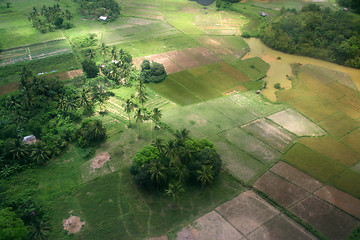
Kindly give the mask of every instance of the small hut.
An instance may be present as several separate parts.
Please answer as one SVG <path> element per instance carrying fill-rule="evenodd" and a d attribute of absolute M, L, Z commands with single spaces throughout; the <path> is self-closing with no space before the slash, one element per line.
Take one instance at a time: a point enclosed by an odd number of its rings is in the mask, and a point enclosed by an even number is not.
<path fill-rule="evenodd" d="M 23 139 L 23 142 L 27 144 L 32 144 L 36 142 L 36 137 L 33 135 L 27 135 L 29 136 L 25 136 Z"/>
<path fill-rule="evenodd" d="M 259 13 L 260 16 L 265 17 L 269 15 L 267 13 L 262 11 L 262 12 Z"/>

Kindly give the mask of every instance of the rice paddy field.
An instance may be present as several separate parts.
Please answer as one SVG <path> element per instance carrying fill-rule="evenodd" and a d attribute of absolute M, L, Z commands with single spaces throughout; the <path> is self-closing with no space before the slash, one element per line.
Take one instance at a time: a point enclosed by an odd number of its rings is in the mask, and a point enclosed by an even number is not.
<path fill-rule="evenodd" d="M 41 7 L 39 2 L 14 0 L 12 9 L 0 8 L 0 29 L 1 63 L 19 62 L 0 67 L 0 87 L 19 82 L 17 73 L 31 56 L 30 66 L 35 73 L 55 70 L 61 72 L 79 68 L 80 52 L 88 49 L 75 45 L 75 41 L 95 32 L 98 46 L 101 42 L 129 51 L 134 58 L 134 65 L 138 67 L 144 59 L 162 63 L 168 72 L 166 80 L 158 84 L 147 84 L 148 100 L 145 105 L 149 109 L 157 107 L 162 111 L 161 121 L 168 127 L 154 130 L 154 123 L 146 120 L 139 128 L 130 114 L 131 128 L 128 127 L 129 117 L 124 111 L 124 100 L 136 92 L 134 87 L 122 87 L 110 90 L 115 94 L 106 102 L 106 114 L 95 114 L 92 118 L 101 119 L 106 127 L 108 138 L 99 148 L 86 151 L 76 146 L 70 146 L 57 158 L 52 160 L 43 168 L 24 171 L 13 184 L 9 194 L 20 194 L 26 189 L 31 189 L 31 196 L 52 210 L 50 239 L 143 239 L 165 235 L 174 240 L 177 231 L 198 219 L 201 225 L 209 212 L 224 211 L 230 219 L 232 213 L 220 206 L 235 206 L 231 199 L 250 194 L 250 203 L 259 205 L 259 197 L 254 193 L 245 192 L 244 185 L 253 185 L 269 195 L 285 208 L 327 236 L 331 236 L 332 222 L 328 224 L 322 222 L 321 208 L 312 218 L 306 214 L 312 211 L 308 206 L 309 201 L 329 209 L 329 219 L 336 219 L 337 215 L 349 220 L 349 225 L 339 238 L 345 238 L 354 227 L 359 225 L 359 218 L 353 213 L 330 202 L 318 203 L 316 191 L 323 187 L 330 187 L 356 200 L 360 199 L 360 98 L 354 71 L 340 71 L 336 68 L 318 64 L 303 64 L 296 75 L 292 75 L 291 87 L 277 91 L 270 86 L 263 90 L 265 78 L 274 71 L 274 65 L 291 72 L 290 64 L 295 62 L 286 58 L 278 52 L 266 53 L 259 49 L 250 49 L 250 45 L 239 36 L 242 32 L 257 28 L 265 19 L 258 16 L 258 11 L 268 11 L 271 17 L 284 2 L 290 7 L 299 8 L 305 3 L 301 0 L 287 1 L 264 1 L 250 0 L 237 4 L 235 12 L 217 11 L 214 5 L 204 7 L 194 1 L 180 0 L 121 0 L 122 16 L 114 22 L 104 23 L 85 18 L 77 11 L 75 2 L 68 0 L 63 0 L 58 4 L 74 13 L 74 28 L 43 34 L 36 32 L 26 20 L 25 15 L 34 6 Z M 183 128 L 190 130 L 190 136 L 198 138 L 206 137 L 214 143 L 223 161 L 223 171 L 214 183 L 199 192 L 197 186 L 191 187 L 175 202 L 160 193 L 151 193 L 134 184 L 128 170 L 135 152 L 157 138 L 172 140 L 174 131 Z M 281 213 L 268 221 L 259 214 L 261 221 L 250 231 L 235 235 L 256 239 L 268 229 L 280 234 L 282 223 L 294 227 L 292 220 Z M 85 224 L 79 233 L 70 235 L 62 228 L 62 221 L 72 215 L 79 216 Z M 106 152 L 111 158 L 100 168 L 95 170 L 92 166 L 95 157 Z M 271 92 L 276 98 L 268 100 L 263 94 L 255 94 L 258 89 Z M 66 51 L 70 52 L 46 58 L 40 57 L 55 52 Z M 276 212 L 270 204 L 262 204 L 267 211 Z M 330 7 L 330 0 L 318 4 Z M 99 54 L 95 59 L 99 64 L 103 61 Z M 258 210 L 248 210 L 250 218 Z M 312 188 L 302 182 L 308 179 Z M 299 224 L 296 231 L 304 232 Z M 259 54 L 245 55 L 258 50 Z M 54 4 L 51 0 L 40 4 Z M 280 184 L 271 185 L 271 179 Z M 242 229 L 242 225 L 236 225 L 237 230 Z"/>

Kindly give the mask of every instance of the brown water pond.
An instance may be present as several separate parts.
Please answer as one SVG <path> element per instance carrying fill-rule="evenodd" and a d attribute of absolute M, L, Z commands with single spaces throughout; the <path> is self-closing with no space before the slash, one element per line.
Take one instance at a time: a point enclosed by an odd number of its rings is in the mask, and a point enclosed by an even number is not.
<path fill-rule="evenodd" d="M 283 53 L 272 49 L 263 44 L 261 40 L 256 38 L 245 39 L 250 48 L 250 52 L 244 56 L 244 58 L 255 57 L 260 57 L 265 61 L 270 64 L 270 68 L 267 74 L 267 76 L 264 80 L 268 82 L 267 88 L 262 90 L 263 95 L 267 97 L 270 101 L 277 101 L 275 93 L 278 90 L 274 88 L 274 84 L 280 83 L 282 88 L 288 89 L 292 87 L 291 81 L 288 79 L 287 75 L 292 77 L 291 64 L 293 63 L 310 64 L 321 67 L 326 68 L 337 71 L 343 72 L 349 75 L 355 84 L 358 89 L 360 89 L 360 69 L 356 69 L 343 66 L 317 59 Z"/>

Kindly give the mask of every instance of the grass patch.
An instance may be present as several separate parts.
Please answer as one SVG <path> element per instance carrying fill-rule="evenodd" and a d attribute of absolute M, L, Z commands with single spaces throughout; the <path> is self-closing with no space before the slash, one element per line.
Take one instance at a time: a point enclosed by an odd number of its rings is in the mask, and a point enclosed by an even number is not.
<path fill-rule="evenodd" d="M 358 184 L 360 180 L 360 174 L 350 169 L 348 169 L 346 170 L 330 182 L 335 186 L 359 198 L 360 196 L 360 189 Z"/>
<path fill-rule="evenodd" d="M 340 138 L 356 129 L 360 127 L 360 122 L 357 121 L 350 117 L 346 114 L 342 112 L 340 112 L 320 122 L 319 124 L 330 133 L 336 137 Z"/>
<path fill-rule="evenodd" d="M 81 68 L 81 67 L 76 57 L 71 53 L 67 54 L 64 54 L 56 56 L 21 63 L 14 64 L 2 67 L 0 67 L 0 85 L 21 81 L 19 75 L 21 73 L 23 66 L 27 65 L 32 71 L 36 76 L 40 72 L 50 72 L 54 70 L 58 71 L 71 70 Z"/>
<path fill-rule="evenodd" d="M 360 129 L 358 129 L 354 131 L 342 138 L 343 143 L 344 142 L 351 147 L 351 148 L 360 153 Z"/>
<path fill-rule="evenodd" d="M 270 67 L 270 65 L 262 60 L 262 59 L 258 57 L 253 57 L 255 58 L 249 58 L 244 60 L 240 60 L 240 59 L 232 63 L 234 66 L 242 72 L 246 74 L 251 80 L 257 80 L 262 78 L 265 77 Z"/>
<path fill-rule="evenodd" d="M 315 178 L 327 183 L 331 181 L 335 177 L 345 170 L 345 167 L 336 161 L 329 158 L 324 155 L 310 149 L 301 144 L 295 144 L 282 158 L 286 161 L 295 166 L 303 170 Z"/>
<path fill-rule="evenodd" d="M 326 136 L 319 138 L 310 138 L 308 137 L 299 139 L 298 142 L 308 147 L 309 148 L 337 161 L 344 165 L 348 166 L 352 166 L 358 162 L 360 158 L 360 154 L 354 151 L 348 147 L 340 141 L 330 136 Z"/>
<path fill-rule="evenodd" d="M 113 173 L 79 187 L 74 193 L 82 209 L 82 216 L 86 222 L 85 230 L 78 234 L 79 239 L 120 238 L 143 239 L 147 237 L 165 234 L 170 229 L 175 228 L 180 225 L 188 224 L 194 219 L 210 211 L 220 204 L 230 199 L 240 193 L 242 188 L 240 184 L 230 177 L 221 173 L 214 183 L 202 191 L 200 191 L 201 186 L 195 186 L 189 187 L 176 203 L 170 199 L 159 193 L 150 193 L 134 185 L 128 169 L 124 169 L 119 172 Z"/>

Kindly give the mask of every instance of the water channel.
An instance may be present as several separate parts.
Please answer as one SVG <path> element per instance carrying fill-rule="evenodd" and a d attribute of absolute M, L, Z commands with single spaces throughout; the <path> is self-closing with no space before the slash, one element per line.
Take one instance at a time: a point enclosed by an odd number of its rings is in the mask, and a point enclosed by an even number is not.
<path fill-rule="evenodd" d="M 250 48 L 250 52 L 245 55 L 243 59 L 251 57 L 260 57 L 265 61 L 270 64 L 270 68 L 267 74 L 267 76 L 264 80 L 268 82 L 267 88 L 262 90 L 263 95 L 272 101 L 276 101 L 277 99 L 275 94 L 276 90 L 273 84 L 280 83 L 283 88 L 288 89 L 292 87 L 291 81 L 286 77 L 292 75 L 291 67 L 290 64 L 295 63 L 310 64 L 329 69 L 346 73 L 350 76 L 352 80 L 358 89 L 360 89 L 360 69 L 356 69 L 343 66 L 317 59 L 283 53 L 272 49 L 263 44 L 261 40 L 256 38 L 245 39 Z"/>

